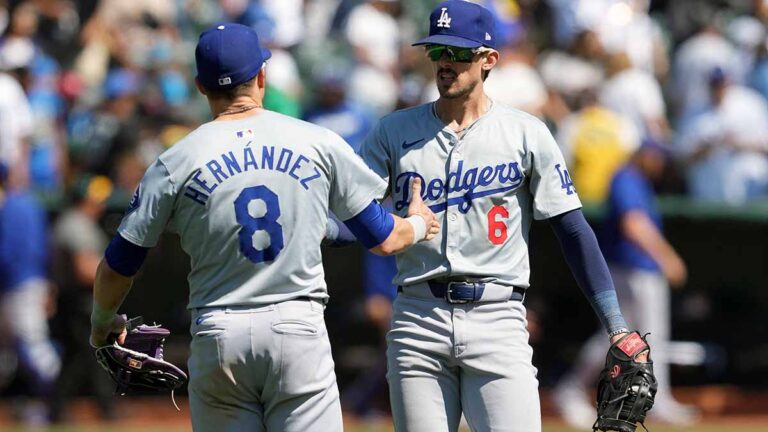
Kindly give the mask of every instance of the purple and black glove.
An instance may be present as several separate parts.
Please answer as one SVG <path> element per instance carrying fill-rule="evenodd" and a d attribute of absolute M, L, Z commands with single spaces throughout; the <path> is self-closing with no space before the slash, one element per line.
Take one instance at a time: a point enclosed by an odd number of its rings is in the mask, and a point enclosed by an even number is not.
<path fill-rule="evenodd" d="M 121 395 L 137 390 L 173 391 L 181 387 L 187 380 L 187 375 L 179 368 L 163 359 L 163 346 L 165 338 L 170 335 L 170 331 L 158 325 L 149 326 L 142 323 L 142 318 L 138 317 L 127 321 L 127 334 L 124 345 L 120 345 L 113 340 L 111 344 L 96 348 L 95 354 L 99 363 L 110 375 L 117 384 L 116 392 Z"/>

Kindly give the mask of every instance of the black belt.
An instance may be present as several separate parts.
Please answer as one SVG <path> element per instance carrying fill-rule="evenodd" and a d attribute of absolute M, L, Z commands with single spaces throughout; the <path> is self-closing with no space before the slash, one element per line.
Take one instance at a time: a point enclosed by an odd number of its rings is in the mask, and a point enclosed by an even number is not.
<path fill-rule="evenodd" d="M 472 282 L 454 281 L 445 283 L 429 280 L 427 283 L 433 296 L 437 298 L 442 298 L 453 304 L 460 304 L 480 301 L 483 293 L 486 287 L 486 283 L 480 282 Z M 525 294 L 525 288 L 518 287 L 514 287 L 509 299 L 512 301 L 523 301 Z M 402 287 L 398 287 L 398 292 L 402 292 Z"/>

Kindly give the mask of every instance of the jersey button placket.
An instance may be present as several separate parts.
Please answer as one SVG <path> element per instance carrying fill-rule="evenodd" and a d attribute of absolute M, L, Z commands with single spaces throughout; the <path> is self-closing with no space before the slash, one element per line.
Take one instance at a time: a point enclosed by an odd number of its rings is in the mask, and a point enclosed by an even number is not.
<path fill-rule="evenodd" d="M 457 214 L 458 210 L 458 206 L 446 206 L 447 240 L 447 247 L 446 254 L 450 260 L 453 256 L 457 248 L 457 239 L 460 233 L 459 225 L 459 218 Z M 458 146 L 460 142 L 457 137 L 453 136 L 451 138 L 451 144 L 455 146 L 451 153 L 450 168 L 450 173 L 458 173 L 459 164 L 462 160 L 460 150 Z M 450 193 L 446 190 L 446 201 L 450 198 Z M 455 183 L 460 184 L 461 179 L 457 178 Z M 446 178 L 446 189 L 448 186 L 448 178 Z"/>

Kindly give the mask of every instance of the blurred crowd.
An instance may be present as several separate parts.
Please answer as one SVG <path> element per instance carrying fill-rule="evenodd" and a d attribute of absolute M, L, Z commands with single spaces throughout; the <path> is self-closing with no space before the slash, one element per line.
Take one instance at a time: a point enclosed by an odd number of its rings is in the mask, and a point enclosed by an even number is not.
<path fill-rule="evenodd" d="M 438 98 L 431 68 L 422 51 L 409 45 L 427 32 L 427 17 L 436 0 L 0 0 L 0 321 L 0 392 L 8 378 L 21 375 L 31 389 L 19 415 L 31 423 L 61 419 L 63 402 L 86 387 L 102 401 L 102 415 L 112 417 L 111 386 L 93 364 L 86 342 L 94 272 L 108 240 L 103 216 L 108 209 L 124 209 L 150 161 L 210 116 L 205 100 L 196 93 L 193 49 L 200 31 L 215 23 L 229 20 L 254 27 L 274 54 L 267 64 L 266 108 L 313 122 L 338 132 L 355 150 L 381 115 Z M 684 194 L 695 200 L 737 205 L 768 198 L 768 0 L 478 0 L 495 13 L 502 42 L 500 63 L 491 73 L 485 86 L 491 98 L 541 117 L 553 131 L 568 161 L 574 182 L 584 203 L 599 204 L 606 198 L 612 176 L 644 143 L 662 148 L 670 161 L 660 192 Z M 387 303 L 394 294 L 386 287 L 373 289 L 367 315 L 383 327 L 388 323 Z M 391 262 L 370 265 L 372 276 L 392 271 Z"/>

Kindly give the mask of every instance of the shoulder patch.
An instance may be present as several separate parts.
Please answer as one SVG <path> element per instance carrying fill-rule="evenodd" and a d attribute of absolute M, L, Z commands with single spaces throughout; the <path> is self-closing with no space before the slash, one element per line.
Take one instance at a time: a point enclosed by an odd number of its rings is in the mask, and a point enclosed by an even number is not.
<path fill-rule="evenodd" d="M 133 194 L 128 207 L 126 214 L 130 213 L 137 209 L 140 205 L 141 199 L 141 182 L 137 187 Z"/>

